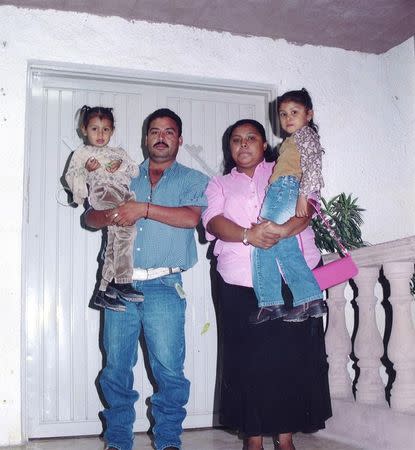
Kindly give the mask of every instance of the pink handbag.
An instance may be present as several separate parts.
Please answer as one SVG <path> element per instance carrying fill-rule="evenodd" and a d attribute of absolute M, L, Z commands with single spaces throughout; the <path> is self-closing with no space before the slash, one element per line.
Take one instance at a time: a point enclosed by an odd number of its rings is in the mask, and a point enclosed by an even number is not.
<path fill-rule="evenodd" d="M 312 271 L 321 290 L 325 290 L 329 288 L 347 281 L 358 274 L 358 269 L 350 254 L 341 242 L 339 237 L 336 234 L 323 214 L 316 208 L 315 208 L 317 212 L 330 234 L 336 241 L 340 248 L 344 256 L 325 265 L 313 269 Z M 300 235 L 300 242 L 302 251 L 303 251 L 302 240 Z"/>
<path fill-rule="evenodd" d="M 358 274 L 358 269 L 350 254 L 346 254 L 344 257 L 314 269 L 312 271 L 321 290 L 324 290 L 347 281 Z"/>

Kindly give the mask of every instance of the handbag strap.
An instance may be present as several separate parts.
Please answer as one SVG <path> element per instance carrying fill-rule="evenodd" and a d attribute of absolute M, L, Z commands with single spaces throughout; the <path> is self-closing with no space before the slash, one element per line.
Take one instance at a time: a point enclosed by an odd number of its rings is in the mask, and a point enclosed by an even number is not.
<path fill-rule="evenodd" d="M 301 251 L 304 256 L 304 249 L 302 237 L 300 232 L 298 235 L 299 238 Z"/>
<path fill-rule="evenodd" d="M 342 243 L 339 237 L 336 233 L 333 228 L 328 221 L 325 215 L 321 212 L 319 208 L 317 208 L 315 203 L 316 202 L 313 201 L 309 202 L 314 208 L 317 214 L 320 218 L 325 226 L 327 230 L 330 235 L 336 242 L 344 255 L 349 255 L 349 253 L 345 246 Z"/>

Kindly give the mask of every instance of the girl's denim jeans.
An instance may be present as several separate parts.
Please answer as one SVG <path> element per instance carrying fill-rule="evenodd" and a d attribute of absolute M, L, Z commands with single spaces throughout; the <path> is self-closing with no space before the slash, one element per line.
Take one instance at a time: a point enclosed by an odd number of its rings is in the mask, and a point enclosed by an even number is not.
<path fill-rule="evenodd" d="M 298 244 L 296 237 L 284 238 L 268 250 L 253 247 L 252 258 L 253 285 L 260 307 L 285 304 L 281 292 L 281 273 L 293 294 L 293 306 L 297 306 L 314 300 L 322 298 L 322 293 L 311 271 L 307 265 Z M 299 189 L 299 182 L 295 176 L 284 176 L 279 178 L 269 186 L 261 210 L 260 217 L 264 220 L 269 220 L 281 224 L 285 222 L 294 215 Z"/>

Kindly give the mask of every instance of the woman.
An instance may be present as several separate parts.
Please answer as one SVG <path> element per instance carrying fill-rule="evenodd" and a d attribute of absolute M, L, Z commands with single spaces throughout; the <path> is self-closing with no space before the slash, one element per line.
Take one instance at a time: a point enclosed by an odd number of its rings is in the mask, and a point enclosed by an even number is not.
<path fill-rule="evenodd" d="M 308 226 L 309 218 L 291 218 L 281 226 L 271 222 L 256 223 L 268 181 L 274 164 L 266 161 L 264 156 L 268 147 L 263 126 L 254 120 L 239 120 L 228 129 L 229 148 L 225 150 L 225 168 L 230 161 L 235 167 L 226 175 L 212 178 L 207 188 L 208 206 L 203 215 L 203 220 L 209 241 L 217 238 L 214 251 L 217 258 L 218 322 L 222 343 L 222 369 L 220 422 L 227 427 L 237 430 L 244 435 L 244 448 L 248 450 L 262 450 L 264 434 L 277 437 L 280 450 L 295 450 L 291 433 L 299 431 L 310 432 L 324 428 L 324 421 L 331 416 L 331 410 L 328 383 L 328 367 L 326 358 L 322 320 L 313 318 L 297 323 L 284 322 L 280 319 L 268 321 L 260 326 L 250 326 L 247 322 L 256 309 L 257 302 L 252 285 L 250 254 L 252 247 L 269 248 L 281 239 L 301 233 L 304 255 L 310 267 L 315 267 L 321 258 L 315 246 L 313 232 Z M 289 299 L 290 291 L 283 283 L 283 297 Z M 308 212 L 311 217 L 311 205 Z"/>

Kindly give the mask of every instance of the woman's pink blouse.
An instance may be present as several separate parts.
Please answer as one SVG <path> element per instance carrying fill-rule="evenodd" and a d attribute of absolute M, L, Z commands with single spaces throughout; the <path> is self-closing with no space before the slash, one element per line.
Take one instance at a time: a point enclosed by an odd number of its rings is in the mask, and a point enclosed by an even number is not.
<path fill-rule="evenodd" d="M 251 224 L 257 221 L 265 192 L 274 164 L 263 161 L 258 165 L 252 178 L 242 173 L 237 172 L 235 167 L 230 174 L 214 177 L 210 180 L 206 190 L 208 205 L 202 216 L 203 223 L 205 227 L 212 218 L 218 215 L 222 215 L 232 221 L 243 227 L 250 228 Z M 225 242 L 218 239 L 215 244 L 214 253 L 218 259 L 218 264 L 217 268 L 223 279 L 228 283 L 252 288 L 252 275 L 250 257 L 252 246 L 246 246 L 241 242 Z M 300 235 L 306 261 L 310 268 L 315 267 L 320 259 L 320 253 L 315 244 L 313 230 L 309 227 L 296 237 L 300 242 Z M 216 238 L 206 231 L 206 239 L 211 241 Z"/>

